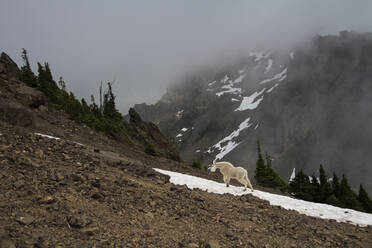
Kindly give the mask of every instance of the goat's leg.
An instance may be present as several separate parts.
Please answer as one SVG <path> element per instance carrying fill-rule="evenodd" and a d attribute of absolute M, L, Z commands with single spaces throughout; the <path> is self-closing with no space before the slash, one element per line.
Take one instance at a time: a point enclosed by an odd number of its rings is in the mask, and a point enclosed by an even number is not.
<path fill-rule="evenodd" d="M 224 176 L 223 179 L 226 185 L 226 187 L 229 187 L 230 178 L 228 176 Z"/>
<path fill-rule="evenodd" d="M 243 177 L 244 178 L 239 178 L 238 181 L 242 184 L 244 185 L 244 190 L 242 191 L 246 191 L 247 187 L 247 180 Z"/>
<path fill-rule="evenodd" d="M 246 178 L 245 177 L 246 180 L 248 185 L 252 191 L 253 193 L 254 190 L 249 179 L 247 175 L 245 176 Z"/>

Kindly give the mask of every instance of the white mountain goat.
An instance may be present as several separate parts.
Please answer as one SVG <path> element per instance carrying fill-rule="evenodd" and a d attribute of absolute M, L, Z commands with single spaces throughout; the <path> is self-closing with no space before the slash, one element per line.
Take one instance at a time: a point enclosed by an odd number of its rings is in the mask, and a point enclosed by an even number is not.
<path fill-rule="evenodd" d="M 230 180 L 231 178 L 235 179 L 245 186 L 244 191 L 247 189 L 247 185 L 249 186 L 253 193 L 254 190 L 248 177 L 248 173 L 245 168 L 239 167 L 234 167 L 231 163 L 227 162 L 217 162 L 209 167 L 209 169 L 213 172 L 215 172 L 217 168 L 219 168 L 222 175 L 223 175 L 223 179 L 226 184 L 227 187 L 229 187 Z"/>

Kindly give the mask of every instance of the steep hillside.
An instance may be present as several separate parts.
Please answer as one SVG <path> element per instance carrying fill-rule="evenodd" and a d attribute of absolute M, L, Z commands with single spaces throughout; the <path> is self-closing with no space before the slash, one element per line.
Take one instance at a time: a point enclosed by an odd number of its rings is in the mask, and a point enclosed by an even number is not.
<path fill-rule="evenodd" d="M 75 130 L 65 130 L 64 126 L 77 125 L 72 121 L 73 117 L 62 110 L 61 106 L 55 104 L 51 101 L 37 88 L 29 87 L 20 80 L 20 71 L 15 63 L 3 52 L 0 57 L 0 120 L 6 121 L 12 124 L 30 128 L 34 128 L 40 131 L 49 132 L 61 137 L 70 136 L 74 136 L 75 139 L 88 138 L 93 131 L 85 125 L 73 128 Z M 107 140 L 113 139 L 117 141 L 121 147 L 133 147 L 134 149 L 146 151 L 149 147 L 153 151 L 154 155 L 161 156 L 179 161 L 181 161 L 179 154 L 171 143 L 165 138 L 156 125 L 143 121 L 133 108 L 129 110 L 130 117 L 129 122 L 124 121 L 123 126 L 124 129 L 122 133 L 113 131 L 102 133 L 95 140 L 103 137 Z M 68 125 L 65 121 L 69 121 Z M 70 131 L 72 133 L 65 134 Z"/>
<path fill-rule="evenodd" d="M 187 160 L 199 159 L 207 163 L 222 159 L 231 161 L 245 167 L 253 173 L 257 156 L 255 142 L 260 139 L 264 149 L 274 158 L 273 166 L 284 177 L 288 179 L 293 168 L 303 169 L 310 174 L 314 173 L 322 162 L 329 174 L 334 171 L 339 174 L 346 174 L 355 188 L 362 182 L 372 193 L 372 183 L 370 178 L 372 168 L 369 164 L 371 160 L 372 136 L 371 129 L 372 119 L 370 101 L 372 97 L 372 34 L 368 33 L 362 34 L 344 31 L 337 36 L 318 36 L 306 44 L 295 48 L 291 51 L 267 51 L 250 53 L 248 57 L 240 60 L 215 73 L 198 74 L 169 89 L 159 102 L 153 105 L 138 104 L 134 107 L 144 119 L 155 122 L 160 128 L 179 148 L 182 156 Z"/>

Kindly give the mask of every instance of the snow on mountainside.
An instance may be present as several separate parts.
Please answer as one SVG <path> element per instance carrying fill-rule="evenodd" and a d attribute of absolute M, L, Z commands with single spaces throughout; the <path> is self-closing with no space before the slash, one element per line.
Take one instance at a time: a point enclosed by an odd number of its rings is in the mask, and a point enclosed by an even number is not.
<path fill-rule="evenodd" d="M 343 222 L 363 226 L 372 225 L 372 214 L 365 213 L 349 209 L 335 207 L 330 205 L 310 202 L 296 199 L 286 196 L 278 195 L 257 190 L 253 192 L 249 190 L 243 192 L 243 187 L 231 186 L 227 188 L 225 184 L 205 179 L 198 177 L 175 172 L 154 168 L 158 172 L 170 176 L 170 182 L 177 185 L 186 185 L 188 188 L 193 189 L 197 188 L 211 193 L 222 194 L 228 193 L 238 196 L 246 194 L 250 194 L 261 199 L 269 201 L 270 205 L 280 206 L 285 209 L 298 211 L 299 213 L 314 217 L 325 219 L 333 219 L 339 222 Z"/>
<path fill-rule="evenodd" d="M 281 69 L 282 65 L 280 64 L 274 64 L 274 58 L 272 50 L 267 52 L 250 52 L 249 59 L 254 62 L 245 66 L 246 68 L 237 70 L 234 75 L 236 75 L 234 81 L 229 75 L 225 75 L 221 78 L 213 81 L 207 84 L 206 91 L 213 93 L 219 97 L 225 96 L 230 97 L 232 102 L 238 102 L 241 104 L 233 111 L 243 111 L 256 109 L 263 100 L 265 93 L 270 93 L 287 77 L 288 69 L 289 68 Z M 214 154 L 213 162 L 220 160 L 235 149 L 240 143 L 237 139 L 241 131 L 248 128 L 253 124 L 248 122 L 252 118 L 249 112 L 243 115 L 247 118 L 242 122 L 228 135 L 206 150 L 207 153 Z M 258 73 L 263 74 L 264 78 L 256 82 L 250 81 L 251 77 L 251 74 L 256 74 Z M 268 88 L 260 85 L 265 83 L 269 83 L 272 85 Z M 182 134 L 178 134 L 174 137 L 178 138 L 182 136 Z M 180 142 L 183 140 L 177 140 Z"/>
<path fill-rule="evenodd" d="M 153 105 L 139 104 L 134 107 L 144 119 L 156 123 L 167 137 L 173 140 L 185 161 L 198 159 L 205 163 L 223 159 L 246 168 L 252 173 L 255 167 L 256 157 L 256 141 L 260 140 L 264 149 L 274 158 L 275 169 L 285 178 L 289 179 L 293 167 L 311 174 L 318 170 L 319 164 L 323 163 L 328 174 L 335 172 L 340 175 L 344 174 L 349 178 L 353 187 L 358 187 L 361 182 L 372 192 L 372 183 L 370 179 L 372 168 L 368 165 L 372 158 L 372 133 L 370 129 L 372 122 L 372 110 L 370 103 L 372 96 L 372 34 L 368 33 L 362 34 L 345 31 L 336 36 L 317 36 L 305 45 L 285 51 L 267 51 L 253 52 L 231 64 L 227 64 L 215 70 L 198 72 L 170 88 L 158 103 Z M 182 140 L 177 137 L 183 127 L 195 127 L 182 134 Z M 251 125 L 241 130 L 240 126 L 248 117 Z"/>
<path fill-rule="evenodd" d="M 235 138 L 239 136 L 240 132 L 241 132 L 245 129 L 249 128 L 252 124 L 253 123 L 249 123 L 250 119 L 251 118 L 248 118 L 242 122 L 239 126 L 237 130 L 235 130 L 229 135 L 210 148 L 205 152 L 210 153 L 211 153 L 215 150 L 217 150 L 220 152 L 214 157 L 216 158 L 212 161 L 215 162 L 218 160 L 221 160 L 224 156 L 230 152 L 236 147 L 240 144 L 239 143 L 232 140 Z M 226 144 L 223 147 L 222 144 Z"/>

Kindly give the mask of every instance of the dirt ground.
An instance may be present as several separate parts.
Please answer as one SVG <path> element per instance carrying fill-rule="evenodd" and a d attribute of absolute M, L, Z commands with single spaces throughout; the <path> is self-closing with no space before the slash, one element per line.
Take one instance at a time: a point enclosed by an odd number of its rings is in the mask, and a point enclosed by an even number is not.
<path fill-rule="evenodd" d="M 217 195 L 170 184 L 167 177 L 154 171 L 152 167 L 170 169 L 222 181 L 220 176 L 193 169 L 188 165 L 162 158 L 152 157 L 132 148 L 117 144 L 104 135 L 95 133 L 89 128 L 65 121 L 40 131 L 64 138 L 59 140 L 41 137 L 34 134 L 36 130 L 16 127 L 0 122 L 0 247 L 206 247 L 372 247 L 372 227 L 362 227 L 309 217 L 271 205 L 266 202 L 248 195 L 238 197 L 230 195 Z M 62 130 L 57 125 L 64 125 L 66 130 Z M 55 129 L 60 132 L 52 133 Z"/>

